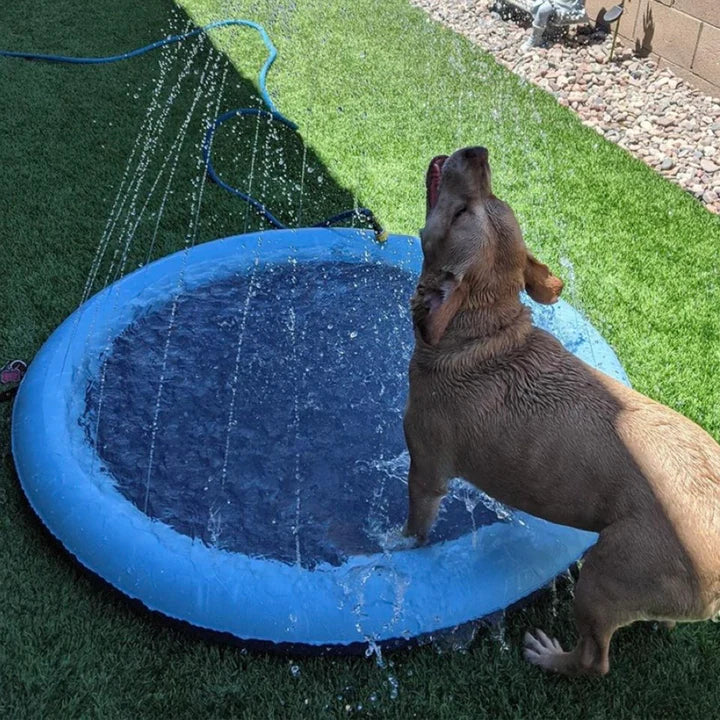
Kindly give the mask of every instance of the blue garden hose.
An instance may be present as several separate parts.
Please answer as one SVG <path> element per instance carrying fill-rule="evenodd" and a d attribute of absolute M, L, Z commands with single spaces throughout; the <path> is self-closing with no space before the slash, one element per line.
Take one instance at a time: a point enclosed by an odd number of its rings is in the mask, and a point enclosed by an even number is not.
<path fill-rule="evenodd" d="M 218 127 L 226 121 L 236 116 L 253 115 L 264 117 L 279 121 L 292 130 L 297 130 L 297 124 L 287 118 L 277 110 L 267 91 L 266 84 L 267 74 L 277 55 L 277 51 L 262 25 L 251 21 L 238 19 L 229 19 L 214 22 L 181 35 L 172 35 L 137 49 L 117 55 L 104 57 L 78 57 L 0 50 L 0 56 L 4 57 L 60 63 L 81 64 L 106 64 L 136 57 L 161 47 L 190 38 L 217 28 L 231 26 L 244 26 L 252 28 L 259 33 L 268 51 L 268 55 L 258 75 L 258 86 L 262 97 L 269 110 L 261 110 L 253 108 L 241 108 L 227 112 L 217 118 L 208 129 L 203 140 L 202 150 L 208 177 L 222 188 L 246 201 L 275 228 L 288 229 L 286 225 L 279 220 L 260 202 L 248 195 L 224 182 L 217 174 L 212 164 L 210 156 L 213 136 Z M 329 227 L 355 216 L 365 217 L 372 227 L 379 242 L 384 242 L 388 235 L 368 208 L 357 208 L 342 212 L 317 223 L 312 227 Z"/>

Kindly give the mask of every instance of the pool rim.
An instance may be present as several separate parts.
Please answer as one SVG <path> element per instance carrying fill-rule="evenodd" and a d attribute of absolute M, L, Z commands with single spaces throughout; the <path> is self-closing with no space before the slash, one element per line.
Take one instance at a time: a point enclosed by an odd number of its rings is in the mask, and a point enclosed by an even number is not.
<path fill-rule="evenodd" d="M 114 487 L 111 478 L 87 479 L 88 457 L 77 459 L 70 449 L 80 436 L 78 419 L 85 401 L 72 390 L 100 367 L 100 353 L 90 357 L 87 352 L 107 346 L 98 328 L 112 338 L 154 299 L 172 297 L 182 273 L 186 289 L 235 272 L 251 272 L 260 250 L 263 263 L 311 260 L 379 262 L 417 273 L 422 262 L 418 239 L 394 234 L 381 247 L 368 230 L 307 228 L 298 230 L 275 230 L 232 236 L 183 250 L 142 267 L 92 297 L 61 324 L 39 351 L 20 386 L 13 410 L 12 449 L 20 482 L 31 505 L 46 527 L 80 563 L 128 596 L 169 617 L 215 633 L 228 633 L 239 640 L 318 649 L 361 645 L 371 639 L 382 644 L 400 644 L 490 615 L 529 596 L 562 572 L 594 543 L 597 535 L 545 522 L 517 512 L 526 527 L 501 522 L 481 528 L 477 534 L 419 549 L 350 557 L 342 566 L 320 566 L 312 570 L 208 547 L 146 516 Z M 387 611 L 399 579 L 406 584 L 402 612 Z M 370 590 L 376 599 L 356 613 L 347 609 Z M 614 375 L 628 382 L 616 357 L 594 330 L 616 364 Z M 253 593 L 242 587 L 254 575 L 258 580 Z M 557 311 L 580 315 L 561 300 Z M 447 607 L 448 594 L 456 605 Z M 484 547 L 482 558 L 475 548 Z"/>

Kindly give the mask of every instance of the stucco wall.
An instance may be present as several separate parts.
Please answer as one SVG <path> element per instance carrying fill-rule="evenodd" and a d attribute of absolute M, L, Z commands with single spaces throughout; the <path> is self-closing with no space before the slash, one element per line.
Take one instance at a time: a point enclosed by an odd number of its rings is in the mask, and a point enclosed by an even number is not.
<path fill-rule="evenodd" d="M 720 0 L 626 0 L 624 13 L 620 21 L 619 35 L 641 55 L 648 55 L 656 59 L 661 67 L 668 67 L 706 93 L 720 98 Z M 594 20 L 601 20 L 603 13 L 620 0 L 586 0 L 587 13 Z"/>

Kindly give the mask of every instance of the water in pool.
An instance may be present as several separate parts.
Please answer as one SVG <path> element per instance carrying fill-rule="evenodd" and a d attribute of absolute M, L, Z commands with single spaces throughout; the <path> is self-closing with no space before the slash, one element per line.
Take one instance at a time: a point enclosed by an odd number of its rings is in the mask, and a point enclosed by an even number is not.
<path fill-rule="evenodd" d="M 401 425 L 407 390 L 407 366 L 413 343 L 408 303 L 415 281 L 414 275 L 381 263 L 290 263 L 263 266 L 181 294 L 173 312 L 173 301 L 154 307 L 136 319 L 109 347 L 103 368 L 104 380 L 87 385 L 86 433 L 121 492 L 141 510 L 181 532 L 216 547 L 312 567 L 323 562 L 338 564 L 349 555 L 381 551 L 405 519 L 408 459 Z M 507 512 L 470 486 L 456 482 L 444 504 L 430 542 L 447 540 L 508 516 Z"/>

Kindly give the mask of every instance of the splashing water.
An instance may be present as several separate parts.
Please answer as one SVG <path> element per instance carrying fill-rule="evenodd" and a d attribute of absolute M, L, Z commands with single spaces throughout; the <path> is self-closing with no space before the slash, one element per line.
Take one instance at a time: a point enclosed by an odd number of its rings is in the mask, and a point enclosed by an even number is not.
<path fill-rule="evenodd" d="M 411 342 L 408 318 L 391 311 L 376 312 L 376 307 L 396 307 L 412 287 L 413 277 L 383 264 L 291 263 L 284 265 L 254 264 L 248 273 L 177 295 L 170 303 L 149 309 L 114 340 L 104 359 L 103 384 L 88 387 L 88 433 L 100 457 L 118 483 L 119 489 L 145 512 L 210 545 L 312 567 L 319 562 L 341 563 L 347 555 L 386 552 L 407 543 L 399 537 L 406 511 L 408 454 L 404 449 L 401 418 L 406 395 L 406 368 Z M 507 510 L 467 484 L 457 482 L 447 497 L 430 541 L 439 543 L 512 516 Z M 396 604 L 401 605 L 406 579 L 396 577 Z M 388 338 L 395 339 L 398 351 L 386 352 Z M 161 369 L 160 382 L 153 381 L 154 368 Z M 155 392 L 144 391 L 149 378 Z M 337 444 L 338 431 L 346 441 Z"/>
<path fill-rule="evenodd" d="M 509 652 L 510 648 L 506 635 L 506 621 L 505 612 L 504 610 L 488 620 L 490 625 L 490 636 L 498 645 L 502 652 Z"/>

